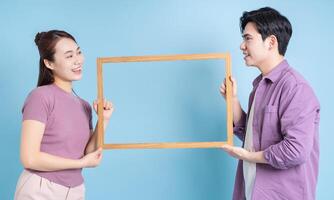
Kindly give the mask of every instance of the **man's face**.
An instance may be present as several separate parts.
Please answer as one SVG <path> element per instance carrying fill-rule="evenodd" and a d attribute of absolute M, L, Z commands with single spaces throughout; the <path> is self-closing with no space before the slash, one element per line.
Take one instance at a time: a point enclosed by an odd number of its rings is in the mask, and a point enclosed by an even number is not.
<path fill-rule="evenodd" d="M 246 25 L 242 35 L 243 39 L 243 41 L 240 46 L 240 48 L 242 51 L 244 55 L 244 59 L 247 66 L 254 66 L 259 67 L 263 65 L 268 58 L 269 56 L 269 42 L 267 39 L 263 42 L 261 35 L 257 30 L 255 23 L 251 22 L 250 22 L 246 24 Z"/>

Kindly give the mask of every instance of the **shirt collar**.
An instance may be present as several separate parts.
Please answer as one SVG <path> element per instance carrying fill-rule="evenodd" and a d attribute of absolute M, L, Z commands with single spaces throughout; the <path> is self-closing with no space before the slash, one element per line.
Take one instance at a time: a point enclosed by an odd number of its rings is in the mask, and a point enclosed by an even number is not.
<path fill-rule="evenodd" d="M 274 82 L 278 79 L 284 70 L 289 67 L 288 61 L 284 59 L 283 61 L 279 63 L 276 67 L 265 76 L 261 76 L 263 75 L 261 73 L 253 82 L 253 86 L 255 86 L 263 79 L 269 80 L 269 81 L 273 83 Z"/>

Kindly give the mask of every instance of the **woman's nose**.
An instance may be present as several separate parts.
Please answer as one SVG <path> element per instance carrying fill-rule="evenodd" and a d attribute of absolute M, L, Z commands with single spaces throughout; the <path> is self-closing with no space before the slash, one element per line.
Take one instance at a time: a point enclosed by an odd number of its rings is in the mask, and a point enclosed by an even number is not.
<path fill-rule="evenodd" d="M 76 56 L 75 64 L 78 64 L 76 65 L 81 64 L 82 64 L 84 59 L 82 55 L 82 54 Z"/>

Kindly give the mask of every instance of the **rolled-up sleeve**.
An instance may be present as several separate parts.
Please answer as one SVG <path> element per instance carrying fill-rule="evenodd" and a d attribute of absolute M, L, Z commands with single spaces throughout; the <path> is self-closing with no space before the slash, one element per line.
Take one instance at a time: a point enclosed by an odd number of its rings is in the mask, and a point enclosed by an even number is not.
<path fill-rule="evenodd" d="M 314 139 L 318 133 L 317 131 L 320 113 L 320 105 L 315 95 L 310 87 L 307 84 L 302 83 L 294 85 L 287 89 L 287 92 L 281 97 L 282 99 L 279 110 L 281 130 L 283 136 L 283 140 L 276 144 L 270 146 L 264 150 L 264 156 L 268 164 L 278 169 L 287 169 L 303 163 L 307 160 L 313 147 Z"/>

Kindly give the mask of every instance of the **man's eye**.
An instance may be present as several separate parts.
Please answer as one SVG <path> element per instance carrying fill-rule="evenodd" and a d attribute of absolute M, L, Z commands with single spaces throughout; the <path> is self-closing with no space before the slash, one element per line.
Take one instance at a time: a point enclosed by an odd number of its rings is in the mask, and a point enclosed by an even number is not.
<path fill-rule="evenodd" d="M 70 55 L 65 58 L 72 58 L 74 56 Z"/>

